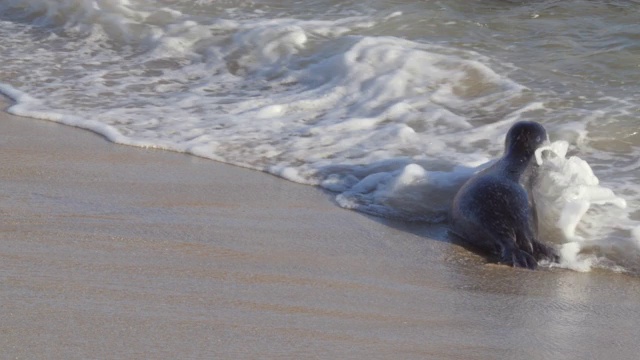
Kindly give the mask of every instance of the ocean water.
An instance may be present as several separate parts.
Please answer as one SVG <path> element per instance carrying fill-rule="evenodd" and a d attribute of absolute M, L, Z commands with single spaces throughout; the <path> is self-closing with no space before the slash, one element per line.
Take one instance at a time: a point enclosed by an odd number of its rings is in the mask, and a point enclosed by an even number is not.
<path fill-rule="evenodd" d="M 1 0 L 0 5 L 0 91 L 15 101 L 8 111 L 18 115 L 54 121 L 95 131 L 113 142 L 135 146 L 168 149 L 267 172 L 299 183 L 320 186 L 335 193 L 338 205 L 383 217 L 434 223 L 446 222 L 447 209 L 457 189 L 469 176 L 501 155 L 506 131 L 516 120 L 536 120 L 546 126 L 552 143 L 538 154 L 543 174 L 534 190 L 539 208 L 542 240 L 557 247 L 563 256 L 558 266 L 583 271 L 600 268 L 640 274 L 640 120 L 640 1 L 428 1 L 372 0 L 358 1 L 80 0 Z"/>

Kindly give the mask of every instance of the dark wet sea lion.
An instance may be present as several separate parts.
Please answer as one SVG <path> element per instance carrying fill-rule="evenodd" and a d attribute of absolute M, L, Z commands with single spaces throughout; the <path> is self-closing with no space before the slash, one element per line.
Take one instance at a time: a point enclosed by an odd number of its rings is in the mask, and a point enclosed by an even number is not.
<path fill-rule="evenodd" d="M 552 249 L 537 240 L 537 219 L 535 203 L 531 194 L 531 187 L 537 172 L 537 164 L 531 162 L 535 154 L 535 150 L 547 140 L 547 134 L 543 126 L 535 122 L 518 122 L 511 127 L 506 137 L 504 155 L 495 164 L 471 177 L 460 189 L 455 196 L 451 210 L 452 232 L 470 245 L 478 248 L 498 257 L 498 262 L 516 267 L 522 267 L 533 269 L 537 267 L 537 262 L 543 259 L 555 260 L 557 257 Z"/>

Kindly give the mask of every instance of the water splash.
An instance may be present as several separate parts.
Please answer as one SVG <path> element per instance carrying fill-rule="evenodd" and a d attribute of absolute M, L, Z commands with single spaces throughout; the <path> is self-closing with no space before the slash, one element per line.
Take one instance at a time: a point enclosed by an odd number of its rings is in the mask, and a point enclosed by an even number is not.
<path fill-rule="evenodd" d="M 620 256 L 620 247 L 637 246 L 637 240 L 631 236 L 614 241 L 609 234 L 617 230 L 633 231 L 626 222 L 620 220 L 628 217 L 624 211 L 627 207 L 626 201 L 614 193 L 611 189 L 601 186 L 600 182 L 587 162 L 576 156 L 566 156 L 570 145 L 565 141 L 556 141 L 535 151 L 536 160 L 540 168 L 540 176 L 533 190 L 536 201 L 542 238 L 547 241 L 554 242 L 560 246 L 561 266 L 580 271 L 589 271 L 593 266 L 605 265 L 611 267 L 608 263 L 613 260 L 606 255 Z M 609 254 L 614 251 L 618 254 Z"/>

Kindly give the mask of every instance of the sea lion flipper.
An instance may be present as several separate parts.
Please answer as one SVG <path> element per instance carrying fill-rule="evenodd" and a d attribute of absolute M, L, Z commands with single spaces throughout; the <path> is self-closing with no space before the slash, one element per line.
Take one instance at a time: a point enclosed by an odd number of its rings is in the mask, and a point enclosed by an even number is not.
<path fill-rule="evenodd" d="M 542 243 L 538 241 L 534 241 L 532 242 L 534 249 L 533 253 L 535 257 L 538 261 L 543 260 L 548 260 L 552 262 L 559 262 L 559 256 L 555 249 Z"/>
<path fill-rule="evenodd" d="M 530 254 L 520 249 L 516 248 L 513 248 L 504 252 L 499 262 L 514 267 L 520 267 L 529 269 L 533 270 L 537 268 L 538 265 L 536 259 Z"/>
<path fill-rule="evenodd" d="M 510 234 L 503 234 L 499 236 L 494 236 L 494 242 L 497 246 L 499 258 L 499 263 L 500 263 L 514 267 L 520 267 L 530 269 L 537 269 L 537 261 L 530 253 L 522 249 L 520 244 L 516 240 L 518 236 L 515 231 Z"/>
<path fill-rule="evenodd" d="M 544 260 L 555 262 L 559 260 L 556 250 L 552 247 L 546 245 L 537 239 L 537 233 L 535 223 L 530 223 L 526 226 L 523 226 L 519 229 L 516 230 L 516 243 L 518 248 L 532 255 L 537 261 Z"/>

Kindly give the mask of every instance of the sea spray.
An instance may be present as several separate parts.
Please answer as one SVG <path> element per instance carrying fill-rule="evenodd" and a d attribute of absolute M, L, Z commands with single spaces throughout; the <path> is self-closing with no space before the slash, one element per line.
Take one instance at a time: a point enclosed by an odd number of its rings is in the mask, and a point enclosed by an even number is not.
<path fill-rule="evenodd" d="M 590 209 L 614 206 L 621 209 L 626 209 L 626 201 L 615 194 L 612 190 L 602 186 L 587 162 L 576 156 L 566 157 L 569 145 L 566 141 L 556 141 L 535 151 L 536 161 L 540 167 L 539 175 L 533 190 L 538 212 L 540 235 L 544 241 L 554 242 L 560 245 L 561 265 L 575 270 L 586 271 L 603 260 L 597 255 L 588 253 L 589 248 L 595 245 L 600 246 L 604 243 L 593 240 L 604 236 L 607 232 L 618 227 L 618 216 L 613 216 L 606 211 L 589 211 Z M 581 254 L 582 250 L 587 250 L 587 254 Z"/>

